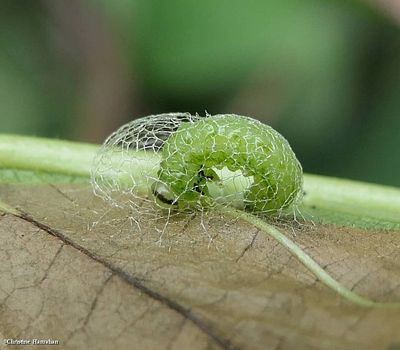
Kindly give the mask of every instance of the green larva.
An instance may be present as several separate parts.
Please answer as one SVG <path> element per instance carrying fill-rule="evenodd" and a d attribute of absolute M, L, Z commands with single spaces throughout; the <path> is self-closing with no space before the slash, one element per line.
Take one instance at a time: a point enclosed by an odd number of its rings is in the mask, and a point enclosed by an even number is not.
<path fill-rule="evenodd" d="M 302 180 L 302 168 L 286 139 L 271 127 L 251 118 L 235 115 L 217 115 L 207 117 L 191 123 L 182 123 L 178 129 L 166 141 L 161 151 L 162 159 L 158 173 L 159 181 L 153 185 L 153 194 L 165 205 L 170 205 L 179 208 L 187 208 L 206 207 L 211 204 L 210 197 L 209 185 L 219 181 L 218 171 L 224 168 L 233 173 L 240 172 L 242 176 L 250 179 L 248 188 L 242 189 L 243 193 L 244 209 L 253 212 L 273 214 L 292 205 L 301 196 Z"/>

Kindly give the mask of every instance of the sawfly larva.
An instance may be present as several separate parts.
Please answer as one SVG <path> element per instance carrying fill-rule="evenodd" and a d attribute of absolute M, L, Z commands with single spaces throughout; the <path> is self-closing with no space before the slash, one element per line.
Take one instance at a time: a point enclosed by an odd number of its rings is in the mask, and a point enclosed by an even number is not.
<path fill-rule="evenodd" d="M 187 208 L 206 207 L 211 204 L 210 197 L 218 201 L 218 195 L 213 195 L 211 187 L 216 184 L 222 186 L 225 179 L 221 178 L 221 174 L 230 174 L 230 178 L 241 177 L 247 179 L 247 187 L 243 189 L 243 181 L 231 191 L 233 196 L 235 190 L 242 193 L 243 205 L 244 209 L 253 212 L 273 214 L 292 205 L 300 197 L 302 185 L 302 168 L 286 139 L 271 127 L 251 118 L 230 114 L 210 116 L 190 123 L 182 123 L 179 127 L 165 142 L 161 151 L 162 158 L 158 172 L 158 179 L 153 186 L 153 192 L 159 201 L 178 209 Z M 229 199 L 224 201 L 229 204 Z"/>

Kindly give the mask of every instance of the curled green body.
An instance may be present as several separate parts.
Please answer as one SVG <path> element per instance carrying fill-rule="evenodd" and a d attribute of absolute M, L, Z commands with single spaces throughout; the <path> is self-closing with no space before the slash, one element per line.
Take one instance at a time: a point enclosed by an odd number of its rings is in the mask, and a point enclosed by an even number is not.
<path fill-rule="evenodd" d="M 302 185 L 302 168 L 286 139 L 271 127 L 251 118 L 234 115 L 216 115 L 191 123 L 182 123 L 176 132 L 169 137 L 162 149 L 162 159 L 158 173 L 159 181 L 172 193 L 169 201 L 173 204 L 178 206 L 203 207 L 211 204 L 208 187 L 209 181 L 218 182 L 219 178 L 216 171 L 226 167 L 231 173 L 240 171 L 242 176 L 252 179 L 243 194 L 245 208 L 251 212 L 274 213 L 291 205 L 300 197 Z"/>

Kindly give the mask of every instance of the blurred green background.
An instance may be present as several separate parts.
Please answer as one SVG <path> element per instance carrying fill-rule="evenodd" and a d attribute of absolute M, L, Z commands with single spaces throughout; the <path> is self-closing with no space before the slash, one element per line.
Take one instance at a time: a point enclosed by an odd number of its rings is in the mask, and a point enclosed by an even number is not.
<path fill-rule="evenodd" d="M 227 112 L 251 116 L 269 123 L 288 139 L 307 172 L 330 175 L 400 186 L 400 22 L 400 0 L 394 0 L 267 0 L 247 1 L 221 0 L 171 0 L 167 1 L 145 0 L 1 0 L 0 23 L 0 132 L 44 136 L 91 142 L 102 142 L 107 135 L 121 124 L 144 115 L 175 111 L 183 111 L 214 114 Z"/>

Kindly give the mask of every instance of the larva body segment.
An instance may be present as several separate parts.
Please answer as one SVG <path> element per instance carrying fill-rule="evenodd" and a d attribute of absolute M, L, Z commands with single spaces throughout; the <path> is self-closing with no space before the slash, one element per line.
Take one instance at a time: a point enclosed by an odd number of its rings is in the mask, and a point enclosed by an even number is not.
<path fill-rule="evenodd" d="M 273 214 L 292 205 L 301 196 L 302 180 L 302 168 L 286 139 L 271 127 L 251 118 L 235 115 L 218 115 L 205 118 L 192 123 L 182 123 L 176 132 L 169 137 L 162 149 L 162 159 L 158 173 L 159 181 L 168 187 L 176 199 L 175 204 L 179 207 L 206 207 L 210 202 L 208 185 L 212 182 L 219 181 L 218 170 L 225 169 L 237 175 L 239 171 L 243 177 L 250 178 L 249 185 L 244 191 L 243 196 L 245 209 L 256 212 Z"/>

